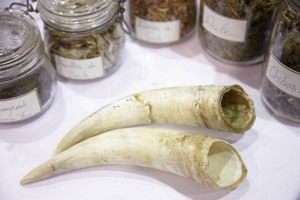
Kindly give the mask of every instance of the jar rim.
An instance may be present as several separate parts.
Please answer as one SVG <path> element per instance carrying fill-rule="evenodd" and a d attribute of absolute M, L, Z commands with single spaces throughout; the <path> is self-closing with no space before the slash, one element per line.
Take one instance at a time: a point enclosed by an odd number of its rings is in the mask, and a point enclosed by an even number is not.
<path fill-rule="evenodd" d="M 1 34 L 2 38 L 6 41 L 0 41 L 0 70 L 8 68 L 13 64 L 23 57 L 27 55 L 41 38 L 40 34 L 39 29 L 34 19 L 30 15 L 23 11 L 15 9 L 9 9 L 5 10 L 0 10 L 0 24 L 5 25 L 1 29 L 2 33 Z"/>
<path fill-rule="evenodd" d="M 77 3 L 79 2 L 83 2 L 83 0 L 71 0 L 67 2 L 67 4 L 65 0 L 40 0 L 37 5 L 40 13 L 41 17 L 46 24 L 54 28 L 67 32 L 88 31 L 102 26 L 109 22 L 116 17 L 119 9 L 119 5 L 117 1 L 113 0 L 106 0 L 102 1 L 96 0 L 92 0 L 84 1 L 84 3 Z"/>

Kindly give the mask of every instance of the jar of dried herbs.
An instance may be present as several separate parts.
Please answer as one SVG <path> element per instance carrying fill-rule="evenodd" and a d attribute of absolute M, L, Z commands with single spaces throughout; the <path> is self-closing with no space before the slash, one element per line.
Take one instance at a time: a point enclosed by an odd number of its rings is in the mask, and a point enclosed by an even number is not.
<path fill-rule="evenodd" d="M 274 23 L 275 16 L 277 11 L 280 0 L 201 0 L 200 8 L 199 33 L 200 41 L 204 49 L 212 56 L 224 62 L 235 64 L 241 64 L 248 65 L 257 63 L 262 61 L 269 41 L 270 31 Z"/>
<path fill-rule="evenodd" d="M 261 92 L 262 98 L 266 105 L 276 114 L 292 120 L 300 122 L 300 4 L 299 0 L 284 0 L 274 27 L 269 50 L 267 53 L 263 66 L 264 76 L 261 88 Z"/>
<path fill-rule="evenodd" d="M 11 123 L 26 120 L 38 116 L 50 106 L 56 90 L 56 73 L 53 66 L 46 56 L 39 29 L 33 18 L 28 14 L 26 12 L 14 9 L 0 10 L 0 97 L 0 123 Z"/>
<path fill-rule="evenodd" d="M 81 80 L 90 80 L 104 77 L 111 73 L 119 66 L 121 57 L 121 50 L 123 49 L 125 38 L 123 30 L 117 20 L 119 16 L 120 2 L 113 0 L 60 0 L 40 0 L 38 3 L 38 9 L 45 24 L 45 34 L 46 46 L 51 59 L 56 68 L 59 75 L 68 79 Z"/>
<path fill-rule="evenodd" d="M 181 40 L 189 36 L 194 32 L 196 23 L 196 13 L 197 9 L 195 0 L 130 0 L 129 4 L 130 14 L 130 21 L 132 33 L 133 37 L 141 41 L 154 44 L 162 44 L 173 43 Z"/>

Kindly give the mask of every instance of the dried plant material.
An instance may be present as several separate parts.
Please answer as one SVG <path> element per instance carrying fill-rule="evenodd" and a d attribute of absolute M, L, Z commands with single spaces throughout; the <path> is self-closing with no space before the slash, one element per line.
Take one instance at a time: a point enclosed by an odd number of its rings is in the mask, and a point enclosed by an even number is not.
<path fill-rule="evenodd" d="M 2 76 L 0 79 L 0 123 L 6 123 L 17 122 L 25 120 L 30 119 L 37 116 L 46 110 L 50 105 L 52 101 L 54 94 L 56 90 L 56 75 L 51 63 L 48 59 L 45 59 L 45 54 L 44 57 L 40 58 L 41 62 L 36 64 L 31 71 L 21 75 L 4 77 Z M 10 70 L 19 65 L 12 66 L 11 64 Z"/>
<path fill-rule="evenodd" d="M 47 103 L 51 96 L 52 95 L 53 79 L 44 67 L 40 67 L 40 69 L 30 75 L 16 81 L 12 81 L 5 83 L 1 83 L 0 88 L 0 100 L 10 99 L 15 98 L 19 96 L 21 96 L 35 89 L 37 89 L 42 106 Z"/>
<path fill-rule="evenodd" d="M 240 86 L 235 85 L 229 86 L 220 86 L 211 85 L 207 86 L 184 87 L 170 88 L 165 88 L 147 91 L 140 93 L 134 94 L 114 102 L 106 106 L 101 108 L 78 124 L 67 133 L 56 148 L 55 155 L 86 139 L 105 132 L 116 129 L 131 126 L 143 124 L 160 123 L 195 126 L 205 128 L 242 133 L 251 128 L 255 120 L 255 109 L 252 101 Z"/>
<path fill-rule="evenodd" d="M 168 130 L 144 128 L 130 128 L 126 129 L 120 129 L 108 132 L 91 138 L 82 142 L 54 157 L 42 165 L 32 170 L 21 180 L 21 184 L 26 184 L 45 179 L 60 174 L 74 170 L 79 169 L 104 165 L 121 164 L 142 166 L 166 171 L 192 179 L 200 183 L 216 189 L 228 189 L 236 187 L 243 182 L 247 174 L 247 169 L 238 152 L 227 142 L 211 137 Z"/>
<path fill-rule="evenodd" d="M 196 24 L 196 0 L 164 0 L 160 1 L 146 0 L 130 0 L 130 20 L 132 29 L 136 34 L 136 17 L 153 22 L 169 22 L 177 20 L 181 21 L 180 22 L 180 38 L 183 38 L 187 36 L 192 33 L 195 28 Z"/>
<path fill-rule="evenodd" d="M 228 62 L 250 64 L 261 61 L 267 47 L 269 40 L 270 31 L 272 27 L 275 15 L 277 11 L 279 0 L 251 0 L 247 1 L 241 0 L 202 0 L 200 8 L 200 21 L 199 19 L 200 26 L 199 37 L 204 48 L 215 57 Z M 244 34 L 245 34 L 240 41 L 233 41 L 217 36 L 203 26 L 204 20 L 204 6 L 208 6 L 215 13 L 229 19 L 244 21 L 246 23 L 242 31 L 240 25 L 235 28 Z M 224 34 L 229 30 L 222 30 Z M 213 28 L 222 29 L 221 27 L 215 27 Z"/>
<path fill-rule="evenodd" d="M 47 44 L 52 62 L 56 65 L 54 55 L 57 55 L 65 58 L 77 60 L 81 60 L 99 57 L 102 57 L 103 63 L 103 67 L 106 73 L 107 72 L 119 63 L 121 51 L 123 47 L 125 40 L 124 34 L 119 25 L 112 23 L 107 29 L 103 30 L 96 30 L 80 33 L 65 32 L 57 30 L 50 28 L 46 28 L 46 36 Z"/>
<path fill-rule="evenodd" d="M 290 69 L 290 73 L 298 74 L 298 78 L 300 71 L 300 13 L 297 14 L 290 9 L 289 10 L 286 5 L 281 9 L 276 23 L 271 42 L 271 47 L 270 51 L 267 55 L 267 58 L 264 64 L 264 72 L 268 67 L 270 57 L 274 56 L 276 59 L 288 69 Z M 290 94 L 285 91 L 281 90 L 278 86 L 274 85 L 268 78 L 264 78 L 261 89 L 263 98 L 272 110 L 278 114 L 286 117 L 292 120 L 296 121 L 300 121 L 300 98 L 296 96 Z M 280 83 L 285 85 L 289 84 L 289 87 L 293 87 L 292 90 L 297 90 L 297 85 L 293 85 L 293 83 L 289 83 L 290 79 L 285 75 Z"/>

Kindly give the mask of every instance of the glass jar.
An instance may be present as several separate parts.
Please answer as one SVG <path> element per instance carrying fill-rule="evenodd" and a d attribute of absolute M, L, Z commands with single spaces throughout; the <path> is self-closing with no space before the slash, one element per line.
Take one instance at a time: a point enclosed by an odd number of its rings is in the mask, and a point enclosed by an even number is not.
<path fill-rule="evenodd" d="M 129 4 L 130 14 L 130 21 L 132 33 L 132 36 L 140 41 L 153 44 L 164 44 L 173 43 L 178 41 L 189 36 L 194 32 L 196 24 L 196 13 L 197 9 L 195 0 L 130 0 Z"/>
<path fill-rule="evenodd" d="M 33 18 L 29 15 L 22 11 L 14 9 L 9 9 L 0 11 L 0 89 L 0 123 L 5 123 L 16 122 L 26 120 L 37 116 L 47 109 L 50 105 L 54 96 L 56 88 L 56 73 L 54 68 L 46 56 L 39 29 Z"/>
<path fill-rule="evenodd" d="M 39 0 L 38 7 L 41 17 L 45 24 L 45 37 L 47 50 L 52 62 L 56 68 L 59 75 L 68 79 L 81 80 L 90 80 L 104 77 L 111 73 L 119 66 L 121 57 L 121 50 L 123 49 L 125 38 L 124 33 L 119 23 L 116 22 L 119 13 L 120 5 L 117 1 L 111 0 L 71 0 L 67 1 L 63 0 Z"/>
<path fill-rule="evenodd" d="M 264 75 L 261 87 L 261 95 L 264 103 L 276 114 L 294 121 L 300 122 L 300 4 L 299 0 L 284 0 L 276 21 L 272 36 L 269 50 L 267 53 L 263 66 Z"/>
<path fill-rule="evenodd" d="M 270 31 L 273 25 L 280 0 L 257 0 L 253 1 L 245 0 L 201 0 L 200 8 L 199 33 L 200 41 L 204 50 L 214 57 L 226 63 L 248 65 L 254 64 L 262 61 L 269 41 Z"/>

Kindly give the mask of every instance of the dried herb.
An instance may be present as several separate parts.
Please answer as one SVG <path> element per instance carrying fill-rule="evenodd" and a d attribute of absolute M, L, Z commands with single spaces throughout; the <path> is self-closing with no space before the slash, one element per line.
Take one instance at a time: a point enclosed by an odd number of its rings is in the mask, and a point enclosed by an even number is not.
<path fill-rule="evenodd" d="M 283 115 L 292 120 L 299 121 L 300 121 L 300 101 L 299 99 L 287 94 L 272 84 L 268 79 L 264 79 L 262 86 L 262 94 L 264 99 L 268 105 L 274 112 L 280 115 Z"/>
<path fill-rule="evenodd" d="M 220 59 L 227 61 L 250 64 L 256 62 L 261 61 L 265 52 L 273 22 L 280 0 L 209 0 L 202 0 L 200 8 L 200 29 L 199 33 L 201 42 L 208 52 Z M 204 28 L 203 23 L 203 15 L 204 5 L 208 6 L 212 10 L 222 16 L 234 19 L 247 21 L 247 27 L 245 41 L 241 42 L 230 41 L 216 36 Z"/>
<path fill-rule="evenodd" d="M 39 67 L 39 68 L 29 75 L 23 76 L 22 78 L 18 78 L 11 81 L 5 82 L 0 84 L 0 100 L 2 99 L 4 100 L 21 96 L 35 89 L 37 89 L 37 90 L 42 108 L 46 104 L 48 104 L 49 100 L 53 94 L 53 79 L 52 75 L 48 72 L 44 66 Z M 43 64 L 51 64 L 46 62 Z"/>
<path fill-rule="evenodd" d="M 120 56 L 120 51 L 124 44 L 125 40 L 124 35 L 121 29 L 117 24 L 114 23 L 107 28 L 107 29 L 103 31 L 96 30 L 83 33 L 74 33 L 59 31 L 59 30 L 46 27 L 46 35 L 51 61 L 55 64 L 54 54 L 60 56 L 71 59 L 86 59 L 98 57 L 102 56 L 104 70 L 108 70 L 113 67 L 118 63 Z"/>
<path fill-rule="evenodd" d="M 296 72 L 300 73 L 300 12 L 298 15 L 292 11 L 285 5 L 282 9 L 278 17 L 278 21 L 275 25 L 276 29 L 273 34 L 271 44 L 273 44 L 271 52 L 280 62 L 288 68 Z M 264 78 L 261 89 L 263 97 L 268 105 L 279 114 L 296 121 L 300 121 L 300 99 L 294 96 L 288 94 L 281 90 L 272 83 L 266 78 Z M 264 64 L 264 70 L 266 70 L 268 63 L 268 59 L 267 58 Z M 270 54 L 267 56 L 271 56 Z"/>
<path fill-rule="evenodd" d="M 134 33 L 135 31 L 135 17 L 138 17 L 142 19 L 154 22 L 167 22 L 169 21 L 180 20 L 180 38 L 183 38 L 190 34 L 194 29 L 196 24 L 196 0 L 161 0 L 157 1 L 149 0 L 130 0 L 130 18 L 131 26 Z"/>

